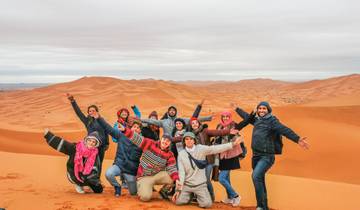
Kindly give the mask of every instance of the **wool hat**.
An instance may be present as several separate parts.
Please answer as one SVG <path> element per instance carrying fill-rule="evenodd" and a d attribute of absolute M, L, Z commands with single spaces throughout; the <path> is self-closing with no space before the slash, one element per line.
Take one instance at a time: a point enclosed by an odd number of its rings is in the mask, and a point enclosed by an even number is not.
<path fill-rule="evenodd" d="M 183 136 L 183 140 L 185 140 L 185 137 L 192 137 L 190 138 L 195 139 L 196 138 L 194 133 L 192 132 L 185 132 L 185 134 Z"/>
<path fill-rule="evenodd" d="M 162 138 L 167 139 L 172 142 L 173 138 L 169 135 L 168 134 L 164 134 L 163 133 Z"/>
<path fill-rule="evenodd" d="M 92 139 L 96 140 L 97 143 L 96 143 L 95 147 L 99 147 L 102 142 L 100 139 L 100 136 L 98 132 L 97 131 L 93 131 L 95 132 L 92 132 L 86 136 L 84 140 L 86 141 L 90 139 Z"/>
<path fill-rule="evenodd" d="M 152 111 L 149 115 L 148 118 L 150 118 L 154 116 L 156 119 L 157 120 L 158 119 L 158 115 L 156 111 Z"/>
<path fill-rule="evenodd" d="M 117 116 L 120 117 L 122 112 L 124 111 L 127 112 L 127 113 L 129 117 L 130 113 L 128 109 L 127 108 L 123 108 L 121 109 L 117 112 Z"/>
<path fill-rule="evenodd" d="M 185 119 L 180 118 L 176 118 L 174 121 L 175 125 L 177 121 L 178 122 L 181 122 L 185 128 L 186 124 L 187 123 L 183 120 Z"/>
<path fill-rule="evenodd" d="M 268 111 L 268 113 L 271 113 L 272 111 L 272 109 L 269 103 L 265 101 L 260 102 L 257 106 L 258 109 L 260 107 L 258 106 L 263 106 L 267 107 Z"/>

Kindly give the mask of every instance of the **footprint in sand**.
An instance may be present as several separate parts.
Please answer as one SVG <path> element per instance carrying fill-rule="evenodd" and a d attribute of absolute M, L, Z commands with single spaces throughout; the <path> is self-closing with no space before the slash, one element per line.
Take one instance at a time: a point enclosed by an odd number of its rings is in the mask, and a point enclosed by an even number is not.
<path fill-rule="evenodd" d="M 59 203 L 55 203 L 55 205 L 60 205 L 62 206 L 56 209 L 57 210 L 71 210 L 73 209 L 73 205 L 71 201 L 64 201 L 66 202 Z"/>

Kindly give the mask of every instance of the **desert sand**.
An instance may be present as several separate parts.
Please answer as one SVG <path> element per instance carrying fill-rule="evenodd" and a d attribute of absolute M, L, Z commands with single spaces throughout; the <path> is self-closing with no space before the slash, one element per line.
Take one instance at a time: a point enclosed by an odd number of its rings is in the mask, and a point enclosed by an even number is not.
<path fill-rule="evenodd" d="M 57 134 L 71 141 L 77 141 L 85 135 L 85 129 L 74 113 L 65 95 L 68 92 L 74 95 L 82 110 L 86 111 L 86 107 L 92 103 L 100 106 L 102 116 L 112 124 L 116 119 L 116 111 L 123 106 L 129 108 L 134 104 L 138 105 L 145 119 L 153 109 L 162 115 L 169 105 L 177 105 L 180 116 L 189 117 L 197 104 L 204 98 L 206 99 L 201 116 L 213 114 L 216 118 L 208 124 L 214 129 L 219 119 L 219 111 L 231 109 L 230 103 L 232 102 L 250 112 L 259 101 L 267 99 L 274 107 L 274 113 L 281 121 L 302 136 L 307 136 L 312 149 L 305 151 L 291 141 L 285 140 L 284 154 L 276 157 L 276 162 L 270 171 L 267 181 L 270 206 L 275 209 L 357 209 L 360 203 L 357 198 L 360 193 L 360 172 L 355 161 L 359 159 L 360 143 L 360 75 L 350 75 L 330 79 L 296 83 L 259 79 L 234 82 L 178 82 L 155 80 L 125 80 L 103 77 L 85 77 L 78 80 L 30 90 L 0 92 L 0 155 L 2 162 L 0 169 L 0 208 L 15 209 L 199 209 L 195 206 L 187 207 L 177 207 L 172 204 L 158 199 L 150 203 L 140 203 L 137 199 L 127 195 L 117 199 L 112 194 L 112 189 L 103 177 L 102 181 L 106 186 L 104 195 L 77 195 L 65 176 L 65 157 L 49 148 L 42 136 L 43 128 L 49 128 Z M 255 203 L 254 191 L 251 180 L 251 152 L 241 163 L 243 169 L 235 171 L 232 175 L 232 181 L 242 197 L 241 208 L 234 209 L 254 209 Z M 116 145 L 112 142 L 103 167 L 107 168 L 113 161 Z M 251 132 L 253 127 L 249 126 L 243 130 L 246 144 L 250 151 Z M 223 198 L 225 192 L 219 183 L 215 183 L 218 202 Z M 212 209 L 233 209 L 216 202 Z M 240 121 L 239 117 L 234 113 L 235 120 Z"/>

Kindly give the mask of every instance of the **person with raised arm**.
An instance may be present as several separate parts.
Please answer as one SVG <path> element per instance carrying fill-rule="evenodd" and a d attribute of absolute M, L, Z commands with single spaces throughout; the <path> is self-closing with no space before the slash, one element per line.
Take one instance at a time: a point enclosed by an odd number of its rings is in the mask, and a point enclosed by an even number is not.
<path fill-rule="evenodd" d="M 297 144 L 304 149 L 309 149 L 309 145 L 305 137 L 301 137 L 291 129 L 281 123 L 272 113 L 272 109 L 269 103 L 265 101 L 258 104 L 254 110 L 256 116 L 252 122 L 249 122 L 253 125 L 252 140 L 251 147 L 253 152 L 252 163 L 253 172 L 252 173 L 252 178 L 255 189 L 255 191 L 257 202 L 257 210 L 268 210 L 267 191 L 265 181 L 265 176 L 268 170 L 271 168 L 275 161 L 275 154 L 281 154 L 282 146 L 281 136 L 284 136 Z M 235 110 L 239 116 L 246 120 L 251 115 L 238 107 Z"/>

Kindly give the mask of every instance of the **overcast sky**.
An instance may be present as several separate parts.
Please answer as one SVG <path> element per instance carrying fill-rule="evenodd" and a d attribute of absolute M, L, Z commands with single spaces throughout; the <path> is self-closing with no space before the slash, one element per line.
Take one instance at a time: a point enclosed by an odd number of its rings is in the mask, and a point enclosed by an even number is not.
<path fill-rule="evenodd" d="M 360 0 L 354 0 L 202 0 L 141 0 L 113 0 L 109 1 L 89 0 L 0 0 L 0 83 L 9 82 L 57 82 L 73 80 L 83 76 L 99 75 L 104 76 L 114 76 L 126 79 L 152 78 L 170 80 L 237 80 L 253 78 L 268 78 L 292 81 L 318 79 L 360 72 Z"/>

